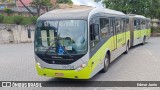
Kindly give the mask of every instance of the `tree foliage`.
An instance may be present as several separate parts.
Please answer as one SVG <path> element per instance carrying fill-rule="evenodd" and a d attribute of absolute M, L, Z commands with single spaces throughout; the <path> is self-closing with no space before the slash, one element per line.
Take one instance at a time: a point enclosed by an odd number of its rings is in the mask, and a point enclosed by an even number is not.
<path fill-rule="evenodd" d="M 71 0 L 57 0 L 57 3 L 69 4 L 67 3 L 71 4 L 72 3 L 73 4 Z"/>
<path fill-rule="evenodd" d="M 50 0 L 33 0 L 31 3 L 31 5 L 35 7 L 37 10 L 38 16 L 40 16 L 40 10 L 43 9 L 44 11 L 44 9 L 48 11 L 50 10 L 48 10 L 52 5 L 52 4 Z"/>
<path fill-rule="evenodd" d="M 13 13 L 12 9 L 8 8 L 6 8 L 5 7 L 4 12 L 8 14 L 6 15 L 11 15 L 9 14 Z"/>
<path fill-rule="evenodd" d="M 105 4 L 106 8 L 114 9 L 120 11 L 121 11 L 127 14 L 136 14 L 143 15 L 154 18 L 160 18 L 160 9 L 159 4 L 160 6 L 160 1 L 158 0 L 104 0 L 103 3 Z"/>
<path fill-rule="evenodd" d="M 160 19 L 160 1 L 158 0 L 152 0 L 152 2 L 150 8 L 150 13 L 149 14 L 151 18 L 155 18 Z"/>

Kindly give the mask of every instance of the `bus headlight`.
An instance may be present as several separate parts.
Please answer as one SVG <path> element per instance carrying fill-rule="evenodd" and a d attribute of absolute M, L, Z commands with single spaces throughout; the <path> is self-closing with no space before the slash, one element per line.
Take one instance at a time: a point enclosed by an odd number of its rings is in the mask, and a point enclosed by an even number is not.
<path fill-rule="evenodd" d="M 43 69 L 40 64 L 41 63 L 37 63 L 38 67 L 42 69 Z"/>
<path fill-rule="evenodd" d="M 83 69 L 87 66 L 87 63 L 85 63 L 79 66 L 79 67 L 75 69 L 75 71 L 79 71 Z"/>

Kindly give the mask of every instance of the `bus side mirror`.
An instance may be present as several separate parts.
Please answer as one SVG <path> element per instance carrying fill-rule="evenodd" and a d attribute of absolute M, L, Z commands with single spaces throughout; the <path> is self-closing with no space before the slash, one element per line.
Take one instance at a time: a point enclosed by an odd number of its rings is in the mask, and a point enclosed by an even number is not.
<path fill-rule="evenodd" d="M 28 29 L 28 38 L 31 38 L 31 29 Z"/>

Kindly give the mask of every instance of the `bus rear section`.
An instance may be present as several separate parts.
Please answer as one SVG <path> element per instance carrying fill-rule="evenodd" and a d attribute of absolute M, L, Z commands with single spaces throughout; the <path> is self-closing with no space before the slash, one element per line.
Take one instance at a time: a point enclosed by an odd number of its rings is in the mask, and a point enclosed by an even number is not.
<path fill-rule="evenodd" d="M 144 44 L 149 40 L 151 32 L 151 29 L 150 24 L 151 20 L 150 19 L 140 15 L 131 14 L 129 15 L 130 17 L 130 25 L 131 35 L 130 33 L 131 37 L 131 46 L 134 46 L 140 44 Z"/>

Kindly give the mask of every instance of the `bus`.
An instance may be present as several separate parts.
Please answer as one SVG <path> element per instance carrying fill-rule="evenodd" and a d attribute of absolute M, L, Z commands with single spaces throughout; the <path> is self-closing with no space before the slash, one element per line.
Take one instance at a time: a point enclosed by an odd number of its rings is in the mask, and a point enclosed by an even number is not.
<path fill-rule="evenodd" d="M 122 12 L 104 8 L 84 7 L 86 8 L 76 9 L 72 8 L 66 9 L 59 9 L 48 12 L 40 16 L 37 21 L 35 33 L 34 50 L 35 52 L 36 68 L 38 75 L 42 76 L 58 78 L 82 79 L 90 79 L 99 72 L 107 72 L 108 69 L 111 62 L 113 61 L 122 54 L 125 53 L 127 54 L 131 46 L 134 46 L 138 44 L 145 44 L 150 36 L 150 19 L 140 15 L 127 15 Z"/>

